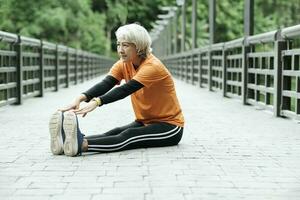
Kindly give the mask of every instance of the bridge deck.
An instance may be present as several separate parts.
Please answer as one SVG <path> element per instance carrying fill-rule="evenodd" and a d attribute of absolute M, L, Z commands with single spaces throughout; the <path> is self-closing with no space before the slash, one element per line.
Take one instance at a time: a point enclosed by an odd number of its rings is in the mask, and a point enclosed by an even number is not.
<path fill-rule="evenodd" d="M 221 97 L 220 93 L 212 93 L 180 81 L 176 81 L 177 92 L 184 112 L 186 123 L 184 136 L 179 146 L 173 147 L 132 150 L 114 153 L 89 155 L 78 157 L 52 156 L 49 147 L 48 120 L 51 113 L 61 106 L 66 104 L 77 94 L 94 84 L 98 81 L 94 79 L 68 89 L 62 89 L 56 93 L 47 93 L 44 98 L 27 99 L 22 106 L 8 106 L 0 108 L 0 193 L 1 199 L 110 199 L 115 200 L 122 199 L 139 200 L 170 199 L 174 200 L 211 199 L 215 200 L 252 199 L 300 199 L 300 125 L 291 120 L 273 117 L 270 112 L 258 110 L 251 106 L 243 106 L 240 101 Z M 81 128 L 86 135 L 100 133 L 116 126 L 132 122 L 133 116 L 130 101 L 126 99 L 100 108 L 80 119 Z"/>

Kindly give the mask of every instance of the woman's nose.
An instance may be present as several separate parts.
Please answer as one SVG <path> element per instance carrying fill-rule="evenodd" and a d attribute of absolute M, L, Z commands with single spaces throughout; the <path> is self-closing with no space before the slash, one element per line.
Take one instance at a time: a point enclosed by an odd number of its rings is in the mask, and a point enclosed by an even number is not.
<path fill-rule="evenodd" d="M 117 50 L 119 53 L 123 53 L 124 52 L 124 48 L 122 46 L 118 46 Z"/>

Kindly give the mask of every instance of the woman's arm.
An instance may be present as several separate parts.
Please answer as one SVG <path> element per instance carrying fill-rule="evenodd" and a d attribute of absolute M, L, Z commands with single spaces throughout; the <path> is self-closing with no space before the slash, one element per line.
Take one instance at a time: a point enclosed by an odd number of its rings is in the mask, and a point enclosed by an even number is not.
<path fill-rule="evenodd" d="M 86 99 L 83 101 L 89 102 L 92 98 L 100 96 L 104 94 L 114 87 L 119 81 L 117 79 L 110 75 L 107 75 L 103 80 L 95 85 L 85 92 L 81 93 L 86 96 Z"/>
<path fill-rule="evenodd" d="M 142 84 L 135 80 L 130 80 L 129 82 L 121 86 L 114 89 L 102 96 L 97 98 L 94 98 L 94 100 L 89 102 L 83 107 L 79 109 L 76 109 L 74 112 L 79 115 L 86 116 L 86 114 L 94 110 L 97 106 L 102 106 L 100 105 L 111 103 L 118 100 L 122 99 L 131 94 L 144 87 Z"/>
<path fill-rule="evenodd" d="M 119 87 L 115 88 L 109 92 L 99 97 L 101 101 L 101 105 L 111 103 L 118 100 L 122 99 L 130 95 L 140 89 L 144 87 L 144 85 L 137 81 L 133 79 L 131 80 Z"/>
<path fill-rule="evenodd" d="M 85 101 L 88 102 L 94 97 L 96 97 L 104 94 L 112 88 L 118 83 L 118 80 L 113 77 L 114 76 L 108 75 L 102 81 L 95 85 L 91 88 L 85 92 L 74 98 L 72 102 L 68 105 L 58 110 L 62 111 L 62 112 L 70 110 L 78 110 L 81 102 Z"/>

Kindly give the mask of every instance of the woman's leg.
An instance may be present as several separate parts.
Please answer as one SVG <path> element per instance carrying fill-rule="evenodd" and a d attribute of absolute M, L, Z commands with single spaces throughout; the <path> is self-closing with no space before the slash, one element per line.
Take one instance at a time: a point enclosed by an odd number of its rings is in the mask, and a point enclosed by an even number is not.
<path fill-rule="evenodd" d="M 181 139 L 183 131 L 183 128 L 171 124 L 165 123 L 155 123 L 146 126 L 130 127 L 124 130 L 118 134 L 91 138 L 86 138 L 88 143 L 88 151 L 105 152 L 119 151 L 121 150 L 138 148 L 157 147 L 169 146 L 173 145 L 177 145 Z"/>
<path fill-rule="evenodd" d="M 125 130 L 131 128 L 145 126 L 140 122 L 135 121 L 131 123 L 120 127 L 117 127 L 109 131 L 102 134 L 87 136 L 84 138 L 88 140 L 92 139 L 96 139 L 98 138 L 110 136 L 119 134 Z"/>

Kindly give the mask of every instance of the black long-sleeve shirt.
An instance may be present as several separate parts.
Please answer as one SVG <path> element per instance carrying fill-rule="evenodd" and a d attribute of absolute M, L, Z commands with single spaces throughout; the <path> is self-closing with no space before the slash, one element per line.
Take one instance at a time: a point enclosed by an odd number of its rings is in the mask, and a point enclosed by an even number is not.
<path fill-rule="evenodd" d="M 112 76 L 108 75 L 100 82 L 85 92 L 83 93 L 87 98 L 87 102 L 91 100 L 91 99 L 95 97 L 99 97 L 101 100 L 101 105 L 111 103 L 113 102 L 124 98 L 135 92 L 143 87 L 144 87 L 144 85 L 137 81 L 132 79 L 133 80 L 128 81 L 127 83 L 113 89 L 112 89 L 119 81 Z"/>

